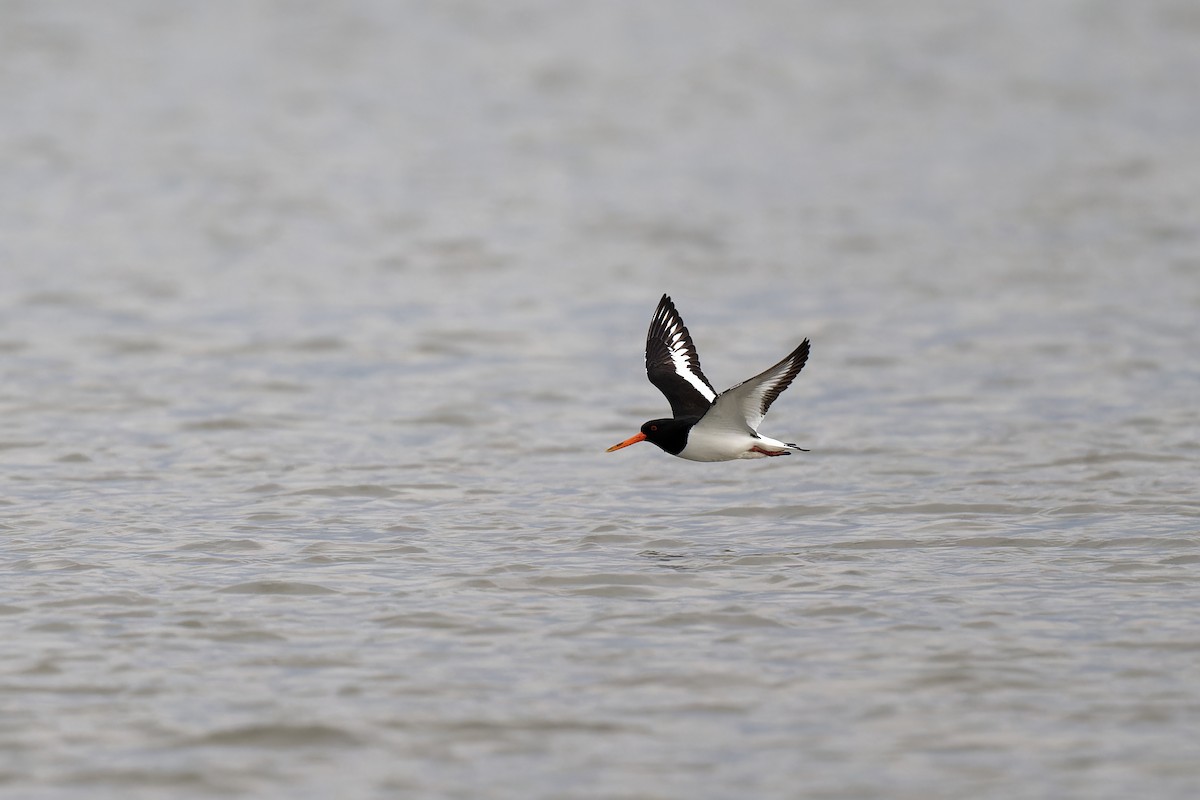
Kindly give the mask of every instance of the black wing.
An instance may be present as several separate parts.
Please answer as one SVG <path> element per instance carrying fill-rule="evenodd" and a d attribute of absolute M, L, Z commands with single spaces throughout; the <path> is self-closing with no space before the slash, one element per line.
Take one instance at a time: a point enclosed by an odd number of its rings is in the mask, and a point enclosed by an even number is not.
<path fill-rule="evenodd" d="M 702 372 L 698 355 L 690 335 L 669 296 L 664 294 L 655 312 L 648 331 L 646 347 L 646 366 L 648 378 L 665 396 L 670 404 L 674 417 L 701 416 L 707 411 L 717 395 L 711 384 Z"/>

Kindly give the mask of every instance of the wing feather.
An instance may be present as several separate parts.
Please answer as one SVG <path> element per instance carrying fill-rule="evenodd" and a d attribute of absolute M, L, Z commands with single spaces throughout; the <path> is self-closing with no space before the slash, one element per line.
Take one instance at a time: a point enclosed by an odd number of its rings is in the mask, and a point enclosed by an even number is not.
<path fill-rule="evenodd" d="M 807 337 L 798 347 L 778 363 L 756 376 L 732 387 L 719 395 L 713 402 L 713 408 L 703 421 L 706 426 L 717 427 L 739 427 L 743 425 L 755 434 L 772 403 L 788 387 L 803 368 L 809 355 L 810 344 Z"/>
<path fill-rule="evenodd" d="M 648 378 L 664 395 L 670 404 L 674 418 L 703 415 L 710 407 L 717 394 L 701 369 L 699 358 L 691 337 L 670 297 L 664 293 L 654 314 L 648 331 L 646 345 L 646 367 Z"/>

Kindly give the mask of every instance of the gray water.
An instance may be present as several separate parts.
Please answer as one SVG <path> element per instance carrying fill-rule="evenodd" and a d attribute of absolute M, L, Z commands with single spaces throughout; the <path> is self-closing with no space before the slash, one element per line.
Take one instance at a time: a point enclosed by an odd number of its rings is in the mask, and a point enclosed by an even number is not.
<path fill-rule="evenodd" d="M 405 797 L 511 798 L 1194 798 L 1200 786 L 1200 7 L 1190 0 L 1015 2 L 524 2 L 171 3 L 127 1 L 0 4 L 0 554 L 0 793 L 12 798 Z M 813 452 L 755 462 L 689 464 L 646 445 L 603 453 L 667 407 L 642 373 L 643 332 L 661 292 L 674 295 L 719 390 L 768 366 L 809 336 L 813 357 L 762 427 Z"/>

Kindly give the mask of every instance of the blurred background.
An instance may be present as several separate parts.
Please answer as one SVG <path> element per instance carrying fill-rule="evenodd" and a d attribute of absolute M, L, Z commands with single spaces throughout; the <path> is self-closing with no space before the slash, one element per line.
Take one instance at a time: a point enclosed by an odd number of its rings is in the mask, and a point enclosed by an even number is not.
<path fill-rule="evenodd" d="M 1197 788 L 1200 412 L 1200 6 L 1190 0 L 1018 2 L 475 2 L 17 2 L 0 4 L 0 544 L 5 578 L 0 781 L 22 797 L 99 796 L 796 797 L 1194 797 Z M 763 370 L 808 336 L 813 356 L 762 431 L 813 450 L 796 458 L 699 466 L 646 446 L 603 454 L 667 408 L 642 369 L 645 327 L 661 293 L 673 295 L 718 390 Z"/>

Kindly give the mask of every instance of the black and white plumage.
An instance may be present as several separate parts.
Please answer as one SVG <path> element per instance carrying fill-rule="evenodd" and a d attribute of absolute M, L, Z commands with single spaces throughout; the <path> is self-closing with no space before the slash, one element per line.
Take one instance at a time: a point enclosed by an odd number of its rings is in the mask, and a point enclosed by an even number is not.
<path fill-rule="evenodd" d="M 645 422 L 638 434 L 610 448 L 608 453 L 641 441 L 649 441 L 670 454 L 694 461 L 717 461 L 785 455 L 805 448 L 760 435 L 757 430 L 772 403 L 793 381 L 807 362 L 810 345 L 807 338 L 786 357 L 767 370 L 718 394 L 702 371 L 698 354 L 688 331 L 669 296 L 664 294 L 651 321 L 646 344 L 646 366 L 648 379 L 666 396 L 674 416 Z"/>

